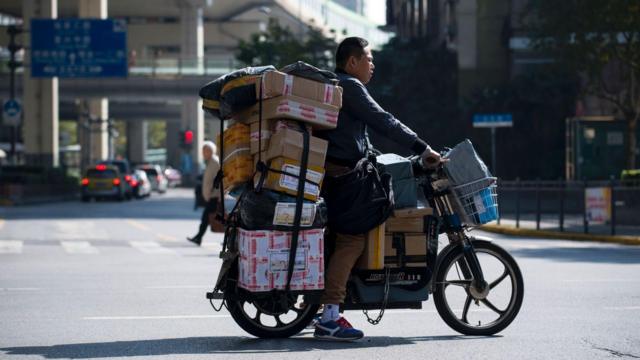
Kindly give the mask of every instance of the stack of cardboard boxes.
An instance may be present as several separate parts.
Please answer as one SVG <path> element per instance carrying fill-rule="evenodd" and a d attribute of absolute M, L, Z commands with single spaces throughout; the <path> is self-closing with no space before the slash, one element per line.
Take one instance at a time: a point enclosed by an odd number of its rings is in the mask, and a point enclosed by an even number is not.
<path fill-rule="evenodd" d="M 294 199 L 298 189 L 298 177 L 272 171 L 263 174 L 255 171 L 258 161 L 264 162 L 271 169 L 294 175 L 300 174 L 300 162 L 303 151 L 303 126 L 310 134 L 308 163 L 304 193 L 305 200 L 314 202 L 318 200 L 324 176 L 324 167 L 328 143 L 324 140 L 313 136 L 313 130 L 336 128 L 338 113 L 342 104 L 342 90 L 339 86 L 322 83 L 272 70 L 255 81 L 256 96 L 262 96 L 262 101 L 235 115 L 224 134 L 223 184 L 226 192 L 253 179 L 256 185 L 264 175 L 263 188 L 290 196 Z M 287 266 L 283 263 L 288 261 L 291 232 L 261 230 L 241 230 L 239 234 L 240 246 L 240 286 L 250 291 L 268 291 L 274 289 L 283 289 L 286 283 Z M 297 290 L 319 290 L 324 288 L 324 253 L 322 249 L 323 229 L 306 229 L 300 231 L 296 260 L 290 288 Z M 291 222 L 295 208 L 290 202 L 284 206 L 275 205 L 273 225 L 278 225 Z"/>

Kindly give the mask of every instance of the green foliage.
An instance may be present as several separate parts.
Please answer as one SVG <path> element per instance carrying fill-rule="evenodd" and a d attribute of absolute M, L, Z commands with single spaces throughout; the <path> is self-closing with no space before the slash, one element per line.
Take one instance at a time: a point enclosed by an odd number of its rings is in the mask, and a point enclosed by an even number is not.
<path fill-rule="evenodd" d="M 116 130 L 119 134 L 119 136 L 115 138 L 114 142 L 115 144 L 115 149 L 114 154 L 116 158 L 118 157 L 127 158 L 127 125 L 126 121 L 118 120 L 114 120 L 114 126 Z"/>
<path fill-rule="evenodd" d="M 394 38 L 380 50 L 373 53 L 375 68 L 373 77 L 368 87 L 371 94 L 385 110 L 389 112 L 414 131 L 434 148 L 441 148 L 454 145 L 465 137 L 465 129 L 458 114 L 457 85 L 457 63 L 455 54 L 443 49 L 430 49 L 426 40 L 416 40 L 405 42 Z M 385 134 L 377 134 L 371 130 L 371 138 L 374 146 L 384 152 L 393 152 L 401 154 L 408 154 L 407 144 L 397 144 L 386 138 Z"/>
<path fill-rule="evenodd" d="M 629 123 L 627 157 L 631 167 L 635 161 L 635 130 L 640 112 L 640 2 L 636 0 L 562 0 L 530 0 L 523 21 L 535 48 L 548 54 L 560 61 L 561 65 L 575 70 L 583 79 L 583 91 L 613 103 L 621 114 Z"/>
<path fill-rule="evenodd" d="M 166 121 L 149 121 L 148 124 L 148 148 L 151 149 L 166 148 Z"/>
<path fill-rule="evenodd" d="M 79 143 L 78 142 L 77 135 L 77 121 L 59 121 L 59 129 L 60 145 L 65 146 Z"/>
<path fill-rule="evenodd" d="M 334 37 L 327 37 L 320 31 L 310 26 L 308 27 L 303 40 L 299 34 L 295 34 L 290 28 L 281 26 L 276 19 L 270 19 L 266 33 L 253 34 L 248 41 L 240 40 L 235 58 L 248 66 L 274 65 L 278 68 L 297 61 L 303 61 L 320 68 L 330 69 L 334 67 L 333 54 L 337 45 Z"/>

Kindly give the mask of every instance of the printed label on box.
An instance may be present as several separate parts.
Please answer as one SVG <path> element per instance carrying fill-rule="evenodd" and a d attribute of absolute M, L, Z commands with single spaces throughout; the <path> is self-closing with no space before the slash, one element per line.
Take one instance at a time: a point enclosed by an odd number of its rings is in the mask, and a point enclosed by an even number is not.
<path fill-rule="evenodd" d="M 338 114 L 340 114 L 336 111 L 330 111 L 318 108 L 311 106 L 304 105 L 300 103 L 293 101 L 287 101 L 279 104 L 277 111 L 281 113 L 289 113 L 295 116 L 311 119 L 316 119 L 318 118 L 322 121 L 328 122 L 333 124 L 337 124 Z"/>
<path fill-rule="evenodd" d="M 318 184 L 322 181 L 323 174 L 309 169 L 307 169 L 307 182 L 305 182 L 305 193 L 315 196 L 319 196 L 320 190 L 319 186 L 308 182 L 309 181 Z M 298 178 L 293 176 L 282 174 L 279 179 L 279 185 L 280 187 L 294 191 L 297 191 L 298 187 Z M 282 165 L 282 172 L 290 173 L 295 175 L 299 175 L 300 171 L 299 166 L 287 164 Z"/>
<path fill-rule="evenodd" d="M 331 104 L 333 101 L 334 86 L 327 84 L 325 84 L 324 91 L 324 103 Z"/>
<path fill-rule="evenodd" d="M 274 213 L 273 225 L 282 225 L 286 226 L 293 225 L 296 207 L 296 203 L 285 203 L 277 202 Z M 311 226 L 314 222 L 316 211 L 316 204 L 303 204 L 300 226 Z"/>
<path fill-rule="evenodd" d="M 283 250 L 269 251 L 269 271 L 273 272 L 284 271 L 288 271 L 289 249 L 281 249 Z M 294 271 L 303 271 L 307 269 L 307 249 L 301 249 L 299 246 L 296 252 Z"/>
<path fill-rule="evenodd" d="M 271 137 L 271 131 L 267 130 L 263 130 L 260 132 L 260 131 L 256 131 L 251 133 L 251 141 L 258 141 L 260 133 L 262 134 L 261 138 L 263 139 L 267 139 Z"/>
<path fill-rule="evenodd" d="M 282 289 L 286 286 L 289 254 L 292 233 L 287 231 L 269 231 L 257 230 L 253 231 L 238 229 L 239 248 L 240 252 L 238 285 L 247 290 L 255 292 L 270 291 L 274 289 Z M 292 290 L 320 290 L 324 288 L 324 276 L 323 237 L 324 231 L 319 229 L 300 231 L 295 263 L 290 285 Z"/>
<path fill-rule="evenodd" d="M 291 75 L 285 75 L 284 84 L 284 88 L 283 95 L 292 95 L 294 77 Z"/>

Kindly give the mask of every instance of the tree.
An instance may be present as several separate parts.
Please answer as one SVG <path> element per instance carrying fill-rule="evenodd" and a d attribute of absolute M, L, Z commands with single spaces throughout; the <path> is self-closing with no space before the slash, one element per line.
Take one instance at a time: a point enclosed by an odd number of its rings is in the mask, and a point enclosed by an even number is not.
<path fill-rule="evenodd" d="M 523 21 L 531 39 L 534 48 L 548 53 L 553 57 L 577 72 L 582 77 L 583 93 L 593 95 L 612 103 L 626 121 L 628 130 L 626 145 L 627 163 L 628 168 L 635 168 L 637 142 L 636 135 L 638 119 L 640 115 L 640 2 L 636 0 L 530 0 Z"/>
<path fill-rule="evenodd" d="M 436 149 L 454 145 L 463 139 L 466 131 L 463 119 L 459 118 L 457 87 L 457 63 L 455 54 L 443 48 L 431 48 L 428 39 L 415 39 L 408 42 L 394 37 L 388 44 L 384 45 L 382 49 L 373 53 L 375 69 L 373 78 L 367 86 L 372 96 L 387 111 L 391 113 Z M 392 152 L 402 154 L 408 154 L 407 147 L 389 140 L 386 135 L 370 131 L 372 142 L 375 147 L 384 152 Z"/>
<path fill-rule="evenodd" d="M 337 45 L 334 37 L 327 37 L 319 30 L 311 26 L 308 27 L 304 39 L 292 32 L 290 28 L 281 26 L 277 20 L 270 19 L 266 32 L 253 34 L 248 41 L 240 40 L 236 57 L 240 61 L 249 66 L 273 65 L 279 68 L 297 61 L 303 61 L 320 68 L 333 69 L 333 54 Z"/>

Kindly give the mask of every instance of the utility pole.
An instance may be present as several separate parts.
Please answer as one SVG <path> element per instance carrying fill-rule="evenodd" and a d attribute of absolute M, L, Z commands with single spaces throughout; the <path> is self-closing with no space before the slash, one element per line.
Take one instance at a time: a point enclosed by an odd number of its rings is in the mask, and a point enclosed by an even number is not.
<path fill-rule="evenodd" d="M 22 62 L 17 61 L 16 57 L 16 53 L 24 47 L 17 43 L 16 42 L 16 36 L 24 32 L 23 28 L 13 25 L 7 27 L 7 32 L 9 36 L 9 41 L 8 48 L 10 52 L 10 59 L 8 64 L 10 71 L 10 100 L 15 100 L 16 91 L 15 86 L 15 76 L 17 68 L 21 67 L 23 66 Z M 18 133 L 19 123 L 14 123 L 11 140 L 11 157 L 14 164 L 17 164 L 17 156 L 16 145 L 18 138 Z"/>

